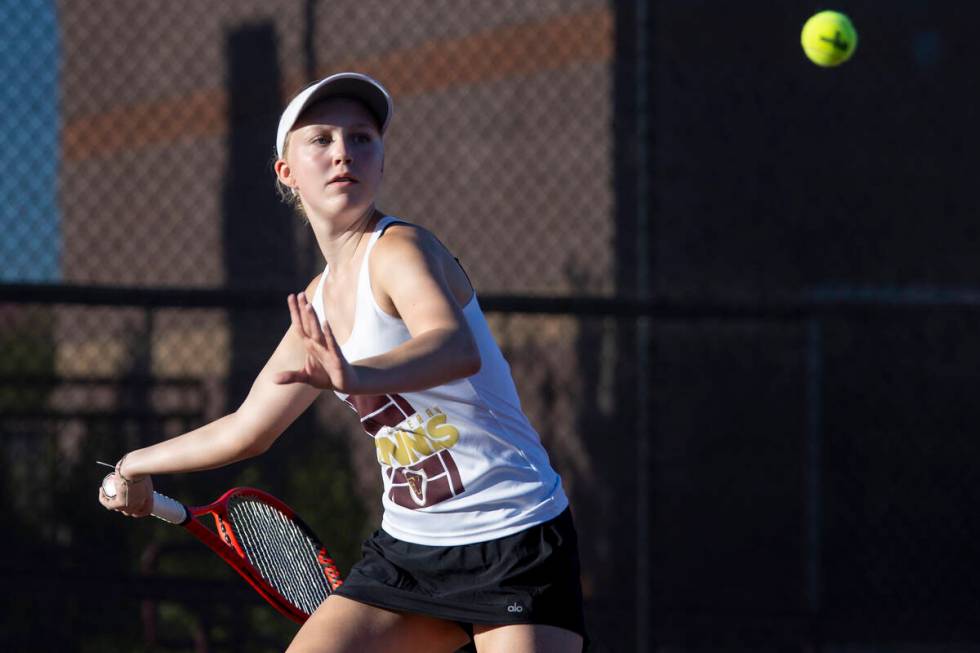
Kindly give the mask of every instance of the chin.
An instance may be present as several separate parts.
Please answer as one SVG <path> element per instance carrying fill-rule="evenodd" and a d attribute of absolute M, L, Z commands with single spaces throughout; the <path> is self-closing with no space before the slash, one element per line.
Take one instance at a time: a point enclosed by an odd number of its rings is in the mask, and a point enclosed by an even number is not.
<path fill-rule="evenodd" d="M 348 197 L 342 197 L 338 198 L 333 198 L 329 201 L 323 203 L 322 210 L 324 215 L 360 214 L 369 209 L 372 201 L 356 201 L 360 198 Z"/>

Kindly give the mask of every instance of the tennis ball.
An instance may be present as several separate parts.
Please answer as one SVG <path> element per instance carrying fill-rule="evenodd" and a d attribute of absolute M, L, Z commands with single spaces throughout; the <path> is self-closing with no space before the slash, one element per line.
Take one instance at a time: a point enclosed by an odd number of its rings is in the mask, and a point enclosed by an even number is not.
<path fill-rule="evenodd" d="M 801 44 L 806 55 L 815 64 L 825 67 L 836 66 L 846 61 L 853 55 L 858 43 L 857 33 L 850 19 L 840 12 L 826 10 L 811 16 L 804 24 L 801 35 Z"/>

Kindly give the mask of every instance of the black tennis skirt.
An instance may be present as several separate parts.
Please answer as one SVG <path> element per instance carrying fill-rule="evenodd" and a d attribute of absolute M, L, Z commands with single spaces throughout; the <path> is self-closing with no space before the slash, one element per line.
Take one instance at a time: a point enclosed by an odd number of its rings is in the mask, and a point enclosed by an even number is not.
<path fill-rule="evenodd" d="M 396 611 L 423 614 L 459 623 L 472 635 L 472 624 L 498 625 L 533 624 L 557 626 L 586 636 L 583 613 L 577 538 L 570 510 L 566 510 L 554 519 L 509 536 L 484 542 L 454 546 L 428 546 L 401 541 L 379 529 L 363 544 L 363 558 L 354 565 L 337 594 L 364 603 Z"/>

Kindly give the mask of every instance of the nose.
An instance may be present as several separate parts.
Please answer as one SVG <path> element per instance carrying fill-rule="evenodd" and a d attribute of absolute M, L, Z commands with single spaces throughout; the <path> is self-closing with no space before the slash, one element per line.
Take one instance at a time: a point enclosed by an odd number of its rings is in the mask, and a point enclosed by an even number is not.
<path fill-rule="evenodd" d="M 336 138 L 335 145 L 335 149 L 333 157 L 335 164 L 349 164 L 352 160 L 348 139 L 346 137 Z"/>

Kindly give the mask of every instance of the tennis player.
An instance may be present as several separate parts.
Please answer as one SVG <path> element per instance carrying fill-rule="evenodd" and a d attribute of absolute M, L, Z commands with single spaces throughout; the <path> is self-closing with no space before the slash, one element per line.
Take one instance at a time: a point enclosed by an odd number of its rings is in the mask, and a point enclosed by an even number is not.
<path fill-rule="evenodd" d="M 472 640 L 479 652 L 581 651 L 585 637 L 576 535 L 566 496 L 538 436 L 523 413 L 508 366 L 492 336 L 468 278 L 453 255 L 427 230 L 378 211 L 375 201 L 383 178 L 384 136 L 394 111 L 390 95 L 379 82 L 358 73 L 339 73 L 308 86 L 289 103 L 279 121 L 275 170 L 281 193 L 308 221 L 328 265 L 303 292 L 287 298 L 292 324 L 237 411 L 186 434 L 125 455 L 117 465 L 117 496 L 110 498 L 100 491 L 100 501 L 108 508 L 138 517 L 149 513 L 153 475 L 215 468 L 261 454 L 326 389 L 353 407 L 376 450 L 383 483 L 383 520 L 337 593 L 329 597 L 302 626 L 288 652 L 454 651 Z"/>

